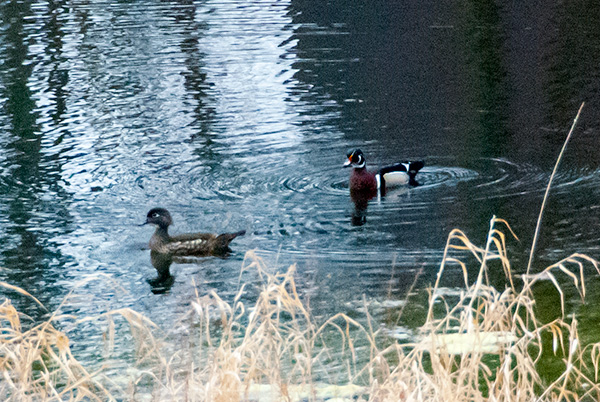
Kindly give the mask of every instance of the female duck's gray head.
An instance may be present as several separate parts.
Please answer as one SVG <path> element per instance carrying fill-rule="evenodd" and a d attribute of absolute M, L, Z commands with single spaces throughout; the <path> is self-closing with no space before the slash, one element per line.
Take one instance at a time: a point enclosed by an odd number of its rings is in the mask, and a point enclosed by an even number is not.
<path fill-rule="evenodd" d="M 173 223 L 170 213 L 166 209 L 162 208 L 152 208 L 148 213 L 144 224 L 153 224 L 165 229 Z"/>
<path fill-rule="evenodd" d="M 348 152 L 347 156 L 348 160 L 344 163 L 344 167 L 363 168 L 366 166 L 366 161 L 364 157 L 363 153 L 360 149 L 356 149 Z"/>

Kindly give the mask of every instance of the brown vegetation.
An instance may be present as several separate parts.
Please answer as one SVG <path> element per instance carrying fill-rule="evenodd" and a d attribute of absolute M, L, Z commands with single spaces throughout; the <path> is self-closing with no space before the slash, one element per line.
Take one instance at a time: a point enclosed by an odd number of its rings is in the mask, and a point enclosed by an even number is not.
<path fill-rule="evenodd" d="M 71 353 L 68 336 L 54 327 L 58 315 L 45 322 L 24 330 L 21 316 L 7 299 L 0 307 L 1 332 L 0 337 L 0 399 L 9 401 L 92 400 L 223 401 L 254 400 L 317 400 L 358 397 L 365 400 L 384 401 L 509 401 L 600 399 L 598 380 L 600 344 L 583 345 L 578 336 L 576 318 L 563 317 L 545 324 L 536 320 L 532 287 L 539 281 L 551 281 L 559 293 L 565 281 L 558 282 L 557 273 L 564 273 L 581 295 L 585 296 L 584 266 L 598 267 L 596 261 L 583 255 L 573 255 L 538 274 L 519 277 L 519 291 L 507 255 L 504 233 L 496 228 L 506 222 L 493 218 L 485 247 L 477 247 L 458 229 L 450 234 L 436 283 L 430 292 L 427 318 L 418 338 L 408 343 L 395 342 L 375 328 L 368 314 L 360 322 L 340 313 L 317 325 L 296 289 L 293 266 L 284 274 L 269 274 L 262 261 L 250 253 L 243 268 L 260 275 L 260 294 L 251 307 L 241 301 L 245 286 L 241 286 L 236 298 L 229 304 L 214 293 L 204 299 L 195 294 L 190 315 L 195 325 L 193 347 L 173 353 L 167 339 L 156 340 L 157 327 L 143 316 L 129 309 L 114 311 L 97 318 L 105 322 L 107 346 L 118 336 L 113 320 L 121 317 L 127 320 L 134 336 L 138 371 L 126 387 L 119 386 L 107 370 L 88 371 Z M 553 352 L 564 361 L 564 373 L 552 383 L 544 383 L 538 371 L 538 361 L 544 349 L 543 336 L 552 337 Z M 444 296 L 440 285 L 449 264 L 458 264 L 462 269 L 466 286 L 459 296 Z M 507 286 L 500 290 L 490 285 L 487 278 L 492 264 L 498 269 L 503 268 Z M 470 283 L 464 252 L 476 257 L 480 265 L 476 278 Z"/>

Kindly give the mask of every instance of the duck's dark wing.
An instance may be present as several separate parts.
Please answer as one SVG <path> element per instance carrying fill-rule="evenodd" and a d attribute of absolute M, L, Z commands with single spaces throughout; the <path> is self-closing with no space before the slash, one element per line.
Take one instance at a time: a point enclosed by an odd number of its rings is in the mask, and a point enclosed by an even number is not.
<path fill-rule="evenodd" d="M 424 161 L 407 161 L 406 162 L 402 162 L 389 166 L 382 168 L 379 172 L 380 175 L 383 175 L 387 173 L 396 172 L 405 172 L 414 177 L 418 172 L 420 170 L 424 167 Z"/>
<path fill-rule="evenodd" d="M 379 179 L 383 181 L 379 184 L 381 188 L 386 188 L 383 182 L 387 181 L 397 184 L 404 182 L 404 184 L 416 185 L 418 184 L 415 179 L 416 174 L 424 167 L 424 161 L 406 161 L 382 168 L 379 172 Z M 404 175 L 404 178 L 401 176 Z"/>

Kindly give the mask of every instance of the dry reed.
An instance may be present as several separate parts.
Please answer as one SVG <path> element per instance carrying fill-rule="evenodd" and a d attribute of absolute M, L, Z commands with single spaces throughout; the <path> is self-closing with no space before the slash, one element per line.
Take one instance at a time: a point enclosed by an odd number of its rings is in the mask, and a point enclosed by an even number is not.
<path fill-rule="evenodd" d="M 21 316 L 7 299 L 0 307 L 1 332 L 0 337 L 0 399 L 8 401 L 98 400 L 215 401 L 259 400 L 264 401 L 337 400 L 408 401 L 531 401 L 598 400 L 600 396 L 599 380 L 600 344 L 583 345 L 579 338 L 576 318 L 566 318 L 559 274 L 564 274 L 581 296 L 585 297 L 584 265 L 598 268 L 597 262 L 587 256 L 575 254 L 535 275 L 523 275 L 517 289 L 506 249 L 506 232 L 511 233 L 506 222 L 493 217 L 485 246 L 477 247 L 459 230 L 451 231 L 435 285 L 430 289 L 428 314 L 417 338 L 408 343 L 393 342 L 374 326 L 368 312 L 360 322 L 340 313 L 317 325 L 296 288 L 293 265 L 286 273 L 270 274 L 261 259 L 250 252 L 242 270 L 255 273 L 259 279 L 259 295 L 251 306 L 241 301 L 247 285 L 243 285 L 230 304 L 213 292 L 209 297 L 194 296 L 190 313 L 181 322 L 193 327 L 194 346 L 173 351 L 167 339 L 157 340 L 157 329 L 148 319 L 129 309 L 113 311 L 95 319 L 104 321 L 106 342 L 110 345 L 118 335 L 113 320 L 120 316 L 127 320 L 134 336 L 138 371 L 127 387 L 118 387 L 104 368 L 91 373 L 71 354 L 68 336 L 53 326 L 59 316 L 55 314 L 45 322 L 24 330 Z M 562 318 L 543 324 L 536 319 L 532 288 L 541 280 L 553 282 L 564 306 Z M 551 383 L 545 384 L 538 371 L 538 363 L 545 346 L 542 337 L 552 337 L 553 352 L 563 360 L 564 373 Z M 458 296 L 444 296 L 441 283 L 450 264 L 459 264 L 466 286 Z M 506 287 L 500 291 L 488 283 L 490 264 L 502 266 L 506 277 Z M 473 279 L 464 261 L 465 251 L 475 257 L 480 265 Z"/>

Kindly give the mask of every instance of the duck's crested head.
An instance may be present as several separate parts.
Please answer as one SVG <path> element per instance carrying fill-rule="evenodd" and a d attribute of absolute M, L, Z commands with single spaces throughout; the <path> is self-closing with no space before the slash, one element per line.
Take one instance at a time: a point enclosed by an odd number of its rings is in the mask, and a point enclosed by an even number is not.
<path fill-rule="evenodd" d="M 147 215 L 145 224 L 153 224 L 165 229 L 173 223 L 172 218 L 169 212 L 164 208 L 154 208 L 149 211 Z"/>
<path fill-rule="evenodd" d="M 352 149 L 354 150 L 350 150 L 347 154 L 347 160 L 344 164 L 344 168 L 345 167 L 364 168 L 366 165 L 366 161 L 363 152 L 359 149 Z"/>

